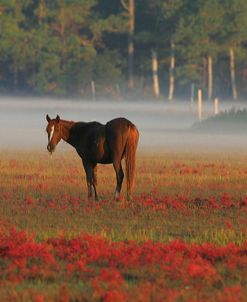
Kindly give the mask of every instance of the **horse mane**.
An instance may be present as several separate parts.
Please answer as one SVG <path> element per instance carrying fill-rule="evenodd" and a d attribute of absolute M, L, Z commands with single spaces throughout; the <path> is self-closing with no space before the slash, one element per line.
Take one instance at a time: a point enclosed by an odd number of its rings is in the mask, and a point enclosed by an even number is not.
<path fill-rule="evenodd" d="M 76 122 L 73 121 L 63 120 L 61 118 L 60 123 L 73 126 Z"/>
<path fill-rule="evenodd" d="M 61 120 L 60 121 L 60 125 L 62 126 L 61 128 L 62 134 L 62 138 L 66 141 L 67 141 L 70 135 L 70 131 L 72 127 L 77 123 L 73 121 Z"/>

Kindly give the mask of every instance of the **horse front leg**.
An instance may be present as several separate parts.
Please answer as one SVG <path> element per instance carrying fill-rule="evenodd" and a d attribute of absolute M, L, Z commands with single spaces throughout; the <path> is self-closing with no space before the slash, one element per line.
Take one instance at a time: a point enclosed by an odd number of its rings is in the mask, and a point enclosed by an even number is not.
<path fill-rule="evenodd" d="M 97 166 L 96 163 L 93 167 L 92 174 L 92 180 L 94 192 L 95 200 L 98 201 L 98 196 L 96 188 L 97 184 Z"/>

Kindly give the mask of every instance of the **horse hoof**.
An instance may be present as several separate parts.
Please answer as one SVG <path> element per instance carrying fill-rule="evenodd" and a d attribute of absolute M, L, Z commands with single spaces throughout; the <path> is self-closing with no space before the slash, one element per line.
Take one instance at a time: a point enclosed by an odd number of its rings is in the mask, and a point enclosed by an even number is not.
<path fill-rule="evenodd" d="M 114 200 L 116 201 L 120 201 L 120 194 L 117 190 L 114 195 Z"/>
<path fill-rule="evenodd" d="M 127 196 L 127 201 L 133 201 L 133 200 L 132 196 L 127 195 L 129 196 Z"/>

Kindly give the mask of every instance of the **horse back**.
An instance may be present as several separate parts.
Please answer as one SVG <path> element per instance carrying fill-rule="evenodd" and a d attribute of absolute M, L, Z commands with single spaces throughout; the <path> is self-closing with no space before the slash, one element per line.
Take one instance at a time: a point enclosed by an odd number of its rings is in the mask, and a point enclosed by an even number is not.
<path fill-rule="evenodd" d="M 82 123 L 78 123 L 76 126 L 80 133 L 80 142 L 77 147 L 77 151 L 81 157 L 90 161 L 94 163 L 101 163 L 105 164 L 113 162 L 114 158 L 123 158 L 128 137 L 129 133 L 129 129 L 136 129 L 134 125 L 128 120 L 124 118 L 116 118 L 106 123 L 106 125 L 96 122 Z"/>
<path fill-rule="evenodd" d="M 127 142 L 128 138 L 134 130 L 137 136 L 139 136 L 138 131 L 134 124 L 127 119 L 125 118 L 117 118 L 110 121 L 106 124 L 106 139 L 108 143 L 111 153 L 115 156 L 123 158 L 125 154 L 125 149 Z"/>
<path fill-rule="evenodd" d="M 115 133 L 116 135 L 120 133 L 124 134 L 127 130 L 128 132 L 129 127 L 133 127 L 135 125 L 127 119 L 125 118 L 120 117 L 112 120 L 106 123 L 106 131 L 112 133 L 112 134 Z"/>

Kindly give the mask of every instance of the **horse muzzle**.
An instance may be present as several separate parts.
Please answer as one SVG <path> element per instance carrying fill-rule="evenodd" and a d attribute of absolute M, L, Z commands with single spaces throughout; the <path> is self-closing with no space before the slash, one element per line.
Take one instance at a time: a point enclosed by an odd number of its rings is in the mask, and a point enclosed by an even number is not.
<path fill-rule="evenodd" d="M 51 153 L 53 153 L 55 149 L 56 148 L 49 143 L 47 146 L 47 150 Z"/>

